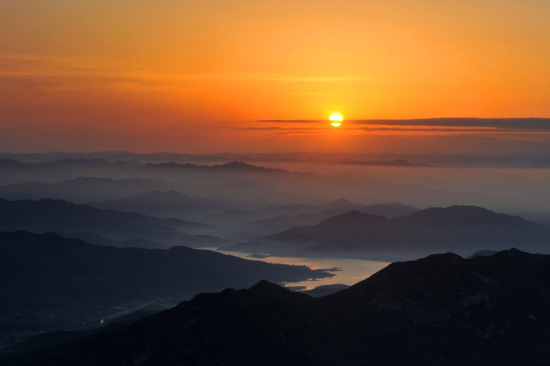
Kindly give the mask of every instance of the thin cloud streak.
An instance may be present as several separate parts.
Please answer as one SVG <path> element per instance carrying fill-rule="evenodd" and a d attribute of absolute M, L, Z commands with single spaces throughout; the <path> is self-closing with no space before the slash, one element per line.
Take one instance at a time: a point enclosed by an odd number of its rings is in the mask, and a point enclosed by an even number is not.
<path fill-rule="evenodd" d="M 483 127 L 477 128 L 448 128 L 444 127 L 434 128 L 429 127 L 425 128 L 419 127 L 416 128 L 412 127 L 354 127 L 345 129 L 349 131 L 359 131 L 376 132 L 380 131 L 385 132 L 455 132 L 488 132 L 492 133 L 496 132 L 500 132 L 500 130 L 496 128 L 487 128 Z M 269 126 L 271 127 L 246 127 L 234 128 L 235 130 L 250 131 L 322 131 L 333 130 L 330 127 L 322 128 L 292 127 Z M 321 122 L 326 123 L 326 120 Z M 514 132 L 518 132 L 515 129 Z"/>
<path fill-rule="evenodd" d="M 301 128 L 293 127 L 286 128 L 284 127 L 241 127 L 237 128 L 234 128 L 234 130 L 249 131 L 320 131 L 324 129 L 318 128 L 305 128 L 299 127 Z"/>
<path fill-rule="evenodd" d="M 435 118 L 433 119 L 418 119 L 396 120 L 361 120 L 349 121 L 350 123 L 364 125 L 408 126 L 420 126 L 443 127 L 488 128 L 515 130 L 529 130 L 550 131 L 550 118 L 492 118 L 488 119 L 474 118 Z"/>
<path fill-rule="evenodd" d="M 373 127 L 355 128 L 355 130 L 368 131 L 376 131 L 399 132 L 404 132 L 402 131 L 411 132 L 468 132 L 481 133 L 486 132 L 491 133 L 498 132 L 502 132 L 500 129 L 494 128 L 479 127 L 467 128 L 449 128 L 441 126 L 442 127 Z"/>
<path fill-rule="evenodd" d="M 302 123 L 306 124 L 321 123 L 328 122 L 325 120 L 260 120 L 257 122 L 266 123 Z"/>
<path fill-rule="evenodd" d="M 364 127 L 363 130 L 410 131 L 438 131 L 461 132 L 467 131 L 476 132 L 506 132 L 529 131 L 537 131 L 550 132 L 550 118 L 489 118 L 485 119 L 479 118 L 434 118 L 432 119 L 415 119 L 393 120 L 387 119 L 365 120 L 346 120 L 344 124 L 351 125 L 370 125 L 376 127 Z M 301 123 L 305 124 L 322 123 L 328 122 L 324 120 L 274 120 L 259 120 L 260 123 Z"/>
<path fill-rule="evenodd" d="M 293 75 L 277 74 L 245 73 L 208 73 L 186 74 L 156 72 L 155 70 L 140 69 L 130 70 L 97 60 L 90 59 L 51 57 L 47 58 L 30 55 L 0 53 L 0 76 L 9 77 L 88 77 L 120 78 L 149 81 L 190 81 L 197 80 L 240 81 L 244 80 L 270 82 L 332 83 L 348 82 L 369 80 L 369 78 L 349 76 L 328 76 L 318 75 L 302 77 Z"/>

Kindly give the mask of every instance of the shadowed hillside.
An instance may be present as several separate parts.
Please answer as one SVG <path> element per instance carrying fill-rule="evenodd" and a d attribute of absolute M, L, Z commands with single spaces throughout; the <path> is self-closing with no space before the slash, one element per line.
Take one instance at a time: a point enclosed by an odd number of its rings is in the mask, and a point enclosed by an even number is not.
<path fill-rule="evenodd" d="M 174 308 L 141 320 L 118 331 L 108 332 L 13 363 L 19 365 L 124 365 L 139 360 L 141 365 L 183 364 L 188 365 L 421 365 L 543 365 L 550 362 L 550 351 L 547 347 L 550 337 L 550 256 L 529 254 L 513 249 L 490 256 L 465 259 L 450 253 L 430 256 L 416 261 L 392 264 L 366 280 L 331 296 L 314 299 L 306 295 L 288 291 L 263 280 L 248 290 L 228 290 L 215 294 L 203 294 Z"/>
<path fill-rule="evenodd" d="M 151 303 L 175 304 L 201 292 L 218 291 L 229 286 L 239 288 L 247 287 L 262 279 L 269 279 L 277 283 L 332 276 L 323 270 L 312 270 L 305 266 L 293 266 L 246 260 L 210 251 L 198 250 L 185 247 L 174 247 L 169 250 L 157 250 L 134 248 L 117 248 L 94 245 L 78 240 L 70 239 L 51 234 L 38 235 L 21 231 L 0 234 L 0 277 L 5 280 L 0 282 L 0 327 L 3 331 L 16 330 L 39 330 L 96 325 L 101 320 L 123 310 L 139 308 Z"/>
<path fill-rule="evenodd" d="M 46 199 L 36 201 L 26 200 L 14 201 L 0 200 L 0 231 L 7 231 L 24 230 L 38 233 L 53 232 L 62 233 L 68 236 L 72 234 L 93 234 L 116 240 L 122 240 L 143 239 L 169 246 L 180 244 L 191 244 L 193 239 L 191 235 L 202 231 L 205 226 L 201 224 L 177 219 L 160 219 L 139 214 L 113 210 L 103 210 L 87 205 L 78 205 L 59 200 Z"/>

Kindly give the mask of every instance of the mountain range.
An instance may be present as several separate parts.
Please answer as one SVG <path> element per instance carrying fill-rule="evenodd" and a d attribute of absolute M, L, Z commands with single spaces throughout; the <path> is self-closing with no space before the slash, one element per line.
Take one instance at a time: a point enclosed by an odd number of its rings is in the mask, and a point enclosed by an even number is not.
<path fill-rule="evenodd" d="M 295 227 L 274 235 L 261 238 L 253 242 L 237 244 L 231 247 L 236 250 L 292 256 L 359 257 L 392 261 L 452 250 L 464 255 L 483 249 L 501 249 L 512 246 L 532 250 L 548 251 L 550 240 L 550 226 L 530 222 L 519 217 L 495 213 L 483 208 L 472 206 L 452 206 L 445 208 L 430 208 L 416 212 L 406 216 L 390 218 L 354 211 L 335 216 L 311 226 Z"/>
<path fill-rule="evenodd" d="M 26 181 L 38 181 L 52 183 L 51 178 L 70 180 L 80 176 L 99 177 L 109 176 L 114 179 L 138 178 L 161 179 L 171 178 L 198 174 L 202 176 L 215 174 L 221 180 L 225 174 L 241 173 L 239 174 L 289 173 L 283 170 L 267 168 L 236 161 L 211 166 L 186 163 L 166 162 L 151 163 L 134 160 L 112 160 L 97 158 L 88 159 L 83 158 L 37 162 L 23 162 L 12 159 L 0 159 L 0 170 L 10 174 L 2 178 L 0 182 L 12 183 Z"/>
<path fill-rule="evenodd" d="M 50 198 L 53 199 L 60 199 L 76 203 L 87 203 L 108 200 L 140 194 L 150 191 L 157 190 L 161 190 L 170 186 L 166 183 L 158 180 L 137 178 L 116 180 L 107 178 L 83 177 L 54 183 L 35 182 L 13 183 L 0 187 L 0 198 L 12 200 L 30 199 L 34 200 Z"/>
<path fill-rule="evenodd" d="M 291 208 L 295 212 L 306 212 L 293 215 L 287 214 L 271 217 L 266 219 L 248 222 L 242 230 L 255 237 L 264 236 L 277 233 L 291 228 L 297 226 L 301 226 L 314 225 L 330 218 L 344 213 L 352 209 L 364 213 L 375 215 L 379 215 L 390 218 L 404 216 L 406 216 L 419 210 L 415 207 L 394 203 L 385 203 L 369 205 L 365 205 L 355 204 L 343 199 L 340 199 L 325 205 L 294 205 L 282 206 L 282 208 L 287 207 Z M 310 212 L 320 207 L 322 210 L 318 212 Z M 265 208 L 262 212 L 268 212 L 269 208 Z M 341 203 L 341 207 L 337 206 Z"/>
<path fill-rule="evenodd" d="M 113 209 L 123 211 L 137 212 L 158 217 L 171 217 L 194 216 L 203 215 L 223 208 L 223 205 L 208 199 L 200 197 L 190 196 L 173 190 L 165 191 L 154 190 L 127 197 L 114 199 L 96 203 L 92 203 L 93 206 L 104 209 Z"/>
<path fill-rule="evenodd" d="M 550 256 L 530 254 L 513 249 L 490 255 L 466 259 L 451 253 L 434 255 L 415 261 L 394 263 L 365 280 L 333 295 L 317 298 L 289 291 L 264 280 L 246 290 L 227 289 L 219 293 L 199 295 L 173 308 L 145 318 L 125 327 L 95 335 L 43 352 L 12 357 L 8 365 L 198 365 L 326 365 L 355 366 L 410 365 L 486 366 L 547 365 L 550 361 Z"/>
<path fill-rule="evenodd" d="M 36 233 L 56 232 L 69 236 L 74 235 L 91 234 L 119 241 L 138 239 L 159 243 L 163 247 L 168 247 L 174 245 L 193 244 L 193 234 L 201 234 L 205 229 L 205 225 L 178 219 L 162 219 L 134 213 L 112 210 L 104 210 L 82 204 L 73 204 L 62 200 L 46 199 L 36 201 L 28 200 L 10 201 L 0 199 L 0 231 L 9 231 L 24 230 Z"/>
<path fill-rule="evenodd" d="M 88 203 L 128 197 L 154 190 L 175 190 L 193 196 L 206 197 L 211 200 L 223 202 L 242 207 L 256 207 L 279 202 L 294 202 L 304 198 L 304 193 L 296 190 L 303 186 L 310 187 L 308 196 L 322 194 L 327 190 L 326 179 L 304 172 L 292 172 L 281 169 L 263 167 L 236 161 L 214 165 L 200 165 L 188 163 L 164 162 L 153 162 L 134 160 L 118 160 L 77 158 L 50 161 L 24 162 L 11 159 L 0 159 L 0 186 L 0 198 L 24 199 L 58 198 L 80 203 Z M 98 188 L 86 191 L 86 183 L 76 187 L 70 182 L 82 180 L 91 180 L 106 186 L 94 185 Z M 128 181 L 128 192 L 114 196 L 119 181 Z M 143 179 L 144 185 L 133 184 Z M 321 183 L 322 187 L 317 187 L 317 183 Z"/>
<path fill-rule="evenodd" d="M 418 211 L 416 207 L 395 203 L 384 203 L 367 205 L 355 203 L 341 198 L 326 203 L 318 204 L 303 204 L 273 205 L 258 209 L 229 209 L 219 213 L 206 216 L 203 220 L 211 224 L 229 228 L 229 230 L 225 230 L 225 234 L 234 237 L 255 238 L 277 233 L 295 226 L 316 224 L 331 217 L 353 210 L 390 217 L 404 216 Z"/>
<path fill-rule="evenodd" d="M 10 331 L 57 329 L 95 325 L 103 319 L 151 304 L 175 304 L 201 292 L 218 291 L 228 287 L 245 288 L 262 279 L 268 279 L 278 283 L 333 276 L 325 270 L 312 270 L 305 266 L 294 266 L 247 260 L 210 251 L 198 250 L 179 246 L 166 250 L 134 248 L 119 248 L 93 245 L 80 240 L 66 238 L 53 234 L 34 234 L 23 231 L 13 232 L 0 232 L 0 289 L 0 333 Z"/>

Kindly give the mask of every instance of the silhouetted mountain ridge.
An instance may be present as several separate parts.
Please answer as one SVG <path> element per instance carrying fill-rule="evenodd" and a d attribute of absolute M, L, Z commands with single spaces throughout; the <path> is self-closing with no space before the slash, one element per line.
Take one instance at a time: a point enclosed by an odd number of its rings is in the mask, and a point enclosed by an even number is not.
<path fill-rule="evenodd" d="M 475 206 L 451 206 L 446 208 L 436 207 L 428 208 L 412 214 L 408 216 L 408 220 L 420 222 L 433 225 L 460 224 L 473 225 L 485 225 L 489 224 L 493 225 L 520 226 L 525 227 L 534 226 L 536 225 L 520 217 L 497 213 L 481 207 Z"/>
<path fill-rule="evenodd" d="M 59 366 L 77 364 L 123 365 L 139 359 L 141 365 L 185 364 L 190 365 L 353 365 L 357 366 L 408 365 L 488 366 L 543 365 L 550 361 L 550 351 L 547 346 L 550 334 L 550 256 L 531 254 L 510 250 L 487 257 L 464 259 L 452 253 L 433 255 L 420 260 L 393 264 L 367 279 L 347 289 L 326 297 L 316 298 L 286 290 L 264 281 L 247 290 L 228 289 L 216 294 L 203 294 L 174 308 L 146 318 L 115 332 L 108 332 L 47 353 L 18 364 Z M 521 288 L 522 282 L 530 285 Z"/>
<path fill-rule="evenodd" d="M 326 277 L 331 275 L 322 270 L 312 270 L 305 266 L 291 266 L 247 260 L 214 252 L 177 246 L 167 250 L 132 248 L 118 248 L 93 245 L 80 240 L 66 238 L 50 233 L 38 235 L 23 231 L 0 233 L 0 277 L 6 280 L 0 282 L 0 329 L 4 331 L 12 326 L 43 330 L 57 325 L 61 328 L 94 324 L 99 324 L 99 320 L 120 312 L 120 308 L 138 309 L 150 303 L 159 302 L 177 303 L 204 291 L 218 291 L 226 287 L 247 287 L 264 278 L 276 282 L 304 280 L 311 277 Z"/>
<path fill-rule="evenodd" d="M 9 184 L 0 187 L 0 197 L 6 199 L 14 200 L 29 199 L 33 200 L 51 198 L 52 199 L 61 199 L 76 203 L 87 203 L 96 201 L 107 200 L 146 192 L 152 190 L 165 188 L 168 183 L 153 179 L 144 179 L 138 178 L 117 180 L 108 178 L 86 177 L 76 177 L 78 178 L 55 183 L 47 183 L 35 181 Z"/>
<path fill-rule="evenodd" d="M 122 241 L 134 239 L 144 239 L 167 245 L 189 242 L 190 235 L 202 231 L 202 224 L 176 219 L 162 219 L 150 217 L 141 214 L 112 210 L 102 210 L 85 204 L 73 204 L 62 200 L 46 199 L 36 201 L 28 200 L 10 201 L 0 199 L 0 231 L 6 231 L 25 230 L 37 233 L 58 232 L 68 235 L 72 233 L 79 234 L 85 233 L 97 235 L 116 240 Z"/>
<path fill-rule="evenodd" d="M 358 224 L 362 225 L 377 224 L 388 220 L 386 217 L 378 215 L 370 214 L 362 212 L 355 210 L 353 210 L 346 213 L 341 214 L 325 220 L 318 224 L 328 227 L 339 227 L 343 226 L 348 227 L 353 227 Z"/>
<path fill-rule="evenodd" d="M 259 209 L 241 210 L 230 209 L 217 214 L 206 216 L 205 221 L 223 227 L 225 236 L 240 240 L 273 235 L 296 226 L 314 225 L 334 216 L 345 213 L 351 210 L 388 217 L 399 217 L 418 211 L 415 207 L 394 203 L 385 203 L 366 205 L 354 203 L 344 198 L 340 198 L 323 204 L 304 204 L 274 205 Z"/>
<path fill-rule="evenodd" d="M 452 206 L 447 208 L 430 208 L 413 213 L 407 216 L 389 218 L 352 211 L 327 219 L 313 226 L 295 227 L 274 235 L 262 238 L 255 243 L 239 245 L 235 248 L 246 251 L 274 253 L 280 255 L 318 255 L 329 256 L 334 255 L 363 256 L 383 254 L 396 256 L 384 258 L 388 260 L 410 257 L 411 253 L 424 254 L 435 251 L 457 251 L 462 254 L 468 254 L 483 249 L 500 250 L 508 245 L 540 250 L 548 247 L 550 240 L 550 227 L 541 224 L 533 223 L 518 217 L 496 213 L 483 208 L 472 206 Z M 399 254 L 406 255 L 399 258 Z"/>
<path fill-rule="evenodd" d="M 273 172 L 275 171 L 280 172 L 285 171 L 281 169 L 275 169 L 263 167 L 258 166 L 239 161 L 233 161 L 224 164 L 216 165 L 212 166 L 213 169 L 234 170 L 245 170 L 251 172 Z"/>

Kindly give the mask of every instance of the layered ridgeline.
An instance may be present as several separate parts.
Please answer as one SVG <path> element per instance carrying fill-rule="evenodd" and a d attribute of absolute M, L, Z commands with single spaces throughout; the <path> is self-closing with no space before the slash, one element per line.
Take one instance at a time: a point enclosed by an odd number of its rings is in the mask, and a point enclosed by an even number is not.
<path fill-rule="evenodd" d="M 224 205 L 201 197 L 190 196 L 173 190 L 165 191 L 154 190 L 131 196 L 104 201 L 92 204 L 94 206 L 99 208 L 135 212 L 158 217 L 187 217 L 207 214 L 221 209 Z"/>
<path fill-rule="evenodd" d="M 492 255 L 465 259 L 450 253 L 430 256 L 416 261 L 392 264 L 364 281 L 331 296 L 316 298 L 286 290 L 264 280 L 246 291 L 229 289 L 215 294 L 203 294 L 174 308 L 140 320 L 116 331 L 107 332 L 37 354 L 24 355 L 8 363 L 15 365 L 245 365 L 468 365 L 547 365 L 550 361 L 550 256 L 529 254 L 513 249 Z"/>
<path fill-rule="evenodd" d="M 46 199 L 36 201 L 28 200 L 10 201 L 0 199 L 0 231 L 7 231 L 24 230 L 36 233 L 53 232 L 90 241 L 98 244 L 118 246 L 137 246 L 153 248 L 168 247 L 175 245 L 200 246 L 206 244 L 219 244 L 224 241 L 202 234 L 211 231 L 206 225 L 179 219 L 164 219 L 133 213 L 114 210 L 100 209 L 85 204 L 73 204 L 62 200 Z"/>
<path fill-rule="evenodd" d="M 525 249 L 547 252 L 550 248 L 550 226 L 531 222 L 515 216 L 500 214 L 476 206 L 453 206 L 446 208 L 431 208 L 419 211 L 403 217 L 387 218 L 382 216 L 353 211 L 333 217 L 311 226 L 296 227 L 274 235 L 262 238 L 254 242 L 235 245 L 232 249 L 250 252 L 297 256 L 356 257 L 389 260 L 408 259 L 436 252 L 453 251 L 465 255 L 484 249 L 493 249 L 500 250 L 512 246 Z"/>
<path fill-rule="evenodd" d="M 83 159 L 68 159 L 40 162 L 23 162 L 11 159 L 0 159 L 0 169 L 9 175 L 1 178 L 0 182 L 6 184 L 31 181 L 53 183 L 65 180 L 71 180 L 80 177 L 109 177 L 113 179 L 125 179 L 138 177 L 159 180 L 169 180 L 194 177 L 195 178 L 215 176 L 223 181 L 237 174 L 244 176 L 249 174 L 278 173 L 289 173 L 283 170 L 266 168 L 235 161 L 211 166 L 186 163 L 166 162 L 153 163 L 133 160 Z"/>
<path fill-rule="evenodd" d="M 213 201 L 220 201 L 236 205 L 263 205 L 282 201 L 293 202 L 305 195 L 296 191 L 297 187 L 318 186 L 312 182 L 324 182 L 320 178 L 312 175 L 262 167 L 235 161 L 227 163 L 208 166 L 185 163 L 165 162 L 154 163 L 128 160 L 113 161 L 104 159 L 70 159 L 42 162 L 22 162 L 10 159 L 0 159 L 0 170 L 4 173 L 0 177 L 0 198 L 23 199 L 58 198 L 80 203 L 87 203 L 122 198 L 157 190 L 175 190 L 191 196 L 204 197 Z M 121 192 L 118 188 L 128 185 L 127 193 Z M 325 192 L 326 188 L 318 187 L 314 190 Z M 86 186 L 99 188 L 86 191 Z M 282 182 L 286 188 L 281 190 Z M 275 198 L 273 192 L 279 192 Z"/>
<path fill-rule="evenodd" d="M 117 248 L 94 245 L 78 240 L 65 238 L 54 234 L 35 234 L 20 232 L 0 233 L 0 313 L 0 329 L 4 332 L 28 331 L 96 325 L 103 319 L 151 304 L 175 304 L 202 292 L 218 291 L 227 287 L 245 288 L 262 279 L 268 279 L 277 283 L 327 277 L 332 275 L 324 270 L 312 270 L 305 266 L 291 266 L 246 260 L 210 251 L 197 250 L 185 247 L 174 247 L 169 250 L 155 250 L 135 248 Z"/>
<path fill-rule="evenodd" d="M 158 180 L 137 178 L 116 180 L 105 178 L 81 177 L 76 179 L 53 183 L 32 182 L 8 184 L 0 187 L 0 198 L 12 200 L 20 200 L 25 199 L 36 200 L 48 198 L 59 199 L 76 203 L 88 203 L 100 208 L 136 212 L 161 217 L 186 217 L 206 214 L 216 212 L 224 208 L 223 204 L 204 198 L 187 195 L 170 188 L 178 185 Z"/>
<path fill-rule="evenodd" d="M 0 186 L 0 198 L 12 200 L 20 200 L 24 199 L 37 200 L 47 198 L 60 199 L 76 203 L 85 203 L 109 200 L 132 195 L 142 194 L 149 191 L 168 189 L 169 185 L 165 182 L 158 180 L 137 178 L 117 180 L 103 177 L 102 178 L 92 177 L 78 177 L 78 178 L 52 183 L 38 181 L 13 183 Z"/>
<path fill-rule="evenodd" d="M 45 161 L 24 162 L 11 159 L 0 159 L 0 198 L 11 199 L 28 199 L 57 198 L 79 203 L 90 203 L 124 198 L 154 191 L 167 191 L 174 190 L 189 196 L 205 198 L 217 204 L 224 204 L 223 209 L 232 208 L 257 208 L 269 205 L 291 204 L 298 202 L 321 202 L 326 199 L 346 196 L 368 202 L 377 201 L 400 200 L 404 197 L 402 185 L 394 185 L 369 175 L 349 176 L 291 171 L 259 166 L 236 161 L 213 165 L 202 165 L 169 161 L 168 157 L 164 162 L 154 162 L 135 160 L 113 160 L 101 158 L 73 158 Z M 129 185 L 126 193 L 122 188 L 125 184 Z M 418 186 L 413 189 L 418 195 Z M 433 195 L 423 189 L 428 196 Z"/>
<path fill-rule="evenodd" d="M 316 224 L 331 217 L 355 210 L 365 213 L 393 217 L 406 216 L 419 210 L 414 207 L 397 203 L 383 203 L 368 205 L 358 204 L 341 198 L 322 204 L 303 204 L 273 205 L 258 209 L 229 209 L 219 213 L 206 216 L 203 221 L 226 229 L 224 235 L 236 238 L 256 238 L 277 233 L 298 226 Z"/>

